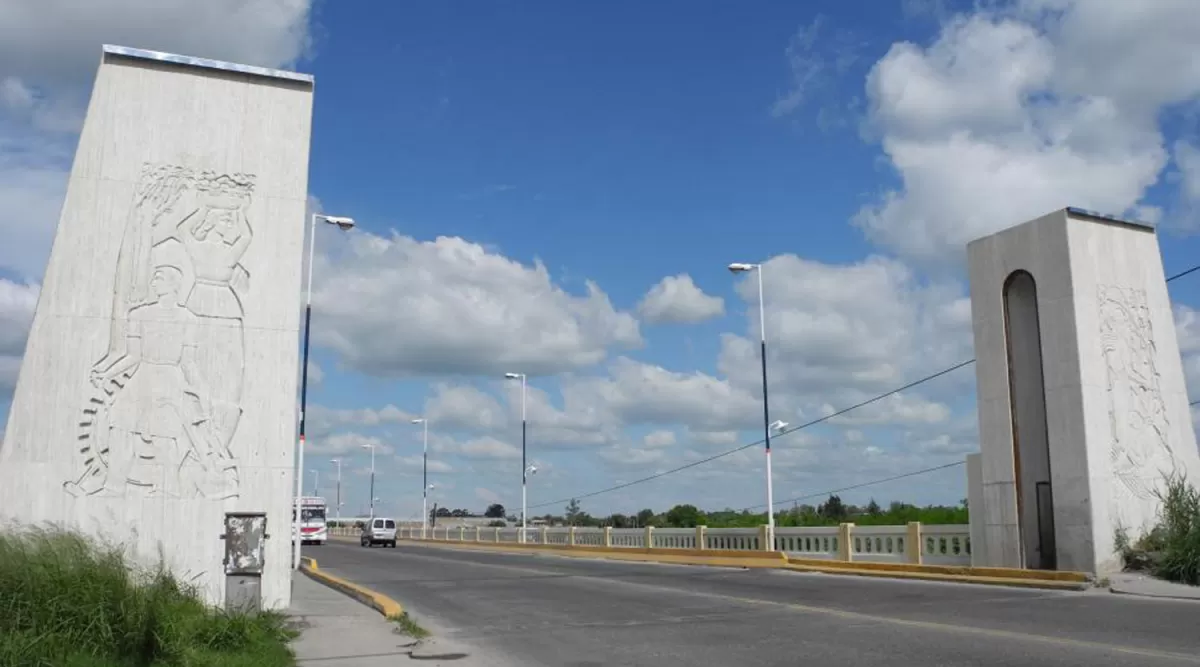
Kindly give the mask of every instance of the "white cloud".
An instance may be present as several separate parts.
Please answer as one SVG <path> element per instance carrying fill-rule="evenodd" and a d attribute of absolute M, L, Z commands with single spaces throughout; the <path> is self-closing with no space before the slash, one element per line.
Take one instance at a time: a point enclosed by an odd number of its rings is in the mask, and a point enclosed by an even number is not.
<path fill-rule="evenodd" d="M 1196 34 L 1200 33 L 1200 15 L 1190 3 L 1171 0 L 1118 3 L 1090 0 L 1026 0 L 1004 10 L 950 18 L 933 44 L 896 43 L 874 67 L 867 81 L 871 125 L 901 183 L 861 210 L 855 220 L 874 241 L 910 259 L 926 263 L 959 263 L 967 241 L 1070 204 L 1113 213 L 1138 212 L 1147 188 L 1157 181 L 1169 158 L 1156 119 L 1164 106 L 1194 99 L 1200 92 L 1200 66 L 1194 57 Z"/>
<path fill-rule="evenodd" d="M 653 449 L 659 449 L 671 447 L 676 444 L 677 440 L 676 435 L 673 431 L 667 430 L 655 430 L 644 436 L 643 443 L 646 448 Z"/>
<path fill-rule="evenodd" d="M 391 446 L 384 443 L 380 438 L 368 436 L 352 432 L 344 432 L 325 437 L 315 438 L 306 442 L 306 455 L 327 455 L 336 456 L 340 455 L 363 454 L 369 456 L 370 448 L 374 448 L 376 457 L 392 454 L 394 450 Z"/>
<path fill-rule="evenodd" d="M 637 347 L 642 343 L 636 319 L 615 309 L 601 289 L 589 281 L 584 295 L 570 294 L 554 283 L 542 263 L 528 266 L 460 238 L 442 237 L 426 243 L 395 234 L 385 237 L 355 231 L 329 267 L 317 267 L 323 278 L 313 300 L 329 321 L 314 332 L 315 341 L 336 351 L 348 367 L 372 375 L 479 374 L 500 376 L 512 370 L 537 375 L 588 367 L 604 360 L 610 347 Z"/>
<path fill-rule="evenodd" d="M 665 277 L 648 291 L 638 306 L 638 311 L 645 321 L 652 324 L 679 323 L 691 324 L 717 317 L 724 314 L 724 302 L 722 298 L 706 294 L 696 285 L 687 273 Z"/>
<path fill-rule="evenodd" d="M 312 0 L 163 0 L 151 3 L 140 0 L 47 0 L 40 2 L 0 2 L 0 210 L 22 212 L 0 217 L 0 266 L 36 281 L 42 274 L 65 191 L 65 184 L 75 140 L 104 42 L 268 66 L 288 66 L 310 49 L 309 23 Z"/>
<path fill-rule="evenodd" d="M 506 428 L 508 424 L 508 413 L 496 398 L 473 386 L 451 384 L 442 382 L 434 384 L 434 396 L 425 403 L 425 414 L 429 421 L 430 429 L 437 430 L 493 431 Z"/>
<path fill-rule="evenodd" d="M 335 409 L 320 405 L 309 405 L 306 428 L 313 434 L 323 434 L 341 426 L 373 427 L 385 424 L 409 423 L 415 416 L 390 404 L 381 408 Z"/>
<path fill-rule="evenodd" d="M 39 286 L 32 284 L 20 284 L 0 278 L 0 401 L 6 399 L 15 386 L 29 330 L 38 298 Z"/>
<path fill-rule="evenodd" d="M 927 374 L 971 358 L 970 305 L 959 286 L 921 281 L 903 262 L 875 256 L 853 264 L 827 264 L 784 254 L 766 262 L 763 272 L 767 324 L 768 366 L 773 412 L 786 420 L 799 409 L 811 417 L 830 412 L 825 406 L 843 408 Z M 747 336 L 725 335 L 718 366 L 734 386 L 761 397 L 758 312 L 747 312 Z M 892 414 L 897 419 L 926 422 L 944 412 L 921 401 L 907 396 L 891 400 Z M 749 279 L 738 284 L 738 292 L 749 306 L 757 301 L 757 286 Z"/>
<path fill-rule="evenodd" d="M 518 460 L 522 457 L 520 447 L 491 436 L 483 436 L 459 442 L 451 440 L 441 440 L 434 448 L 436 452 L 469 459 L 498 460 Z"/>
<path fill-rule="evenodd" d="M 613 415 L 620 423 L 653 425 L 688 424 L 694 427 L 720 430 L 735 427 L 754 426 L 760 406 L 750 393 L 733 387 L 722 379 L 699 372 L 679 372 L 621 357 L 609 365 L 609 377 L 580 377 L 564 381 L 563 393 L 566 400 L 581 405 L 593 406 Z"/>

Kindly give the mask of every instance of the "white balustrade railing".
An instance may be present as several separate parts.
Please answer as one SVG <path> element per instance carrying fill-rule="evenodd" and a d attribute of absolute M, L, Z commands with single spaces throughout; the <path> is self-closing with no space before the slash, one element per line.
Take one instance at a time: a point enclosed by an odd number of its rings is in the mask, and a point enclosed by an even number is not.
<path fill-rule="evenodd" d="M 852 524 L 824 527 L 776 527 L 774 549 L 796 559 L 893 563 L 917 563 L 935 565 L 971 565 L 970 531 L 968 525 L 930 525 L 911 523 L 906 525 L 862 526 Z M 673 549 L 719 551 L 747 551 L 764 549 L 767 534 L 765 525 L 755 528 L 637 528 L 551 527 L 537 526 L 525 529 L 524 544 L 565 548 L 578 547 L 601 547 L 623 549 Z M 521 543 L 520 528 L 504 528 L 461 526 L 433 526 L 423 530 L 419 524 L 403 524 L 398 529 L 398 539 L 513 544 Z M 357 538 L 360 530 L 350 527 L 331 528 L 331 535 Z"/>

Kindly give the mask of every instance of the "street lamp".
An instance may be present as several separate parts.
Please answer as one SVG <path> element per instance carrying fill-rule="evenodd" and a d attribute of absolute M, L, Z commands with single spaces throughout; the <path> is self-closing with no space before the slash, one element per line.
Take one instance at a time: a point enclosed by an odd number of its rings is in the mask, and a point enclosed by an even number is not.
<path fill-rule="evenodd" d="M 318 219 L 322 219 L 328 224 L 332 224 L 344 231 L 354 228 L 353 218 L 323 215 L 315 212 L 311 217 L 305 310 L 305 325 L 303 345 L 300 407 L 299 414 L 299 430 L 296 469 L 296 491 L 294 524 L 297 537 L 294 546 L 294 569 L 299 568 L 301 551 L 300 529 L 301 525 L 301 515 L 302 479 L 304 468 L 306 405 L 308 377 L 308 363 L 310 343 L 312 283 L 316 225 Z"/>
<path fill-rule="evenodd" d="M 340 523 L 340 508 L 342 505 L 341 497 L 340 497 L 342 473 L 342 460 L 339 458 L 334 458 L 330 461 L 337 466 L 336 500 L 336 505 L 335 509 L 336 513 L 336 517 Z"/>
<path fill-rule="evenodd" d="M 775 522 L 773 496 L 773 485 L 770 441 L 772 428 L 769 416 L 769 409 L 767 371 L 767 358 L 765 334 L 765 309 L 763 293 L 763 264 L 735 263 L 730 263 L 727 268 L 735 274 L 755 271 L 757 275 L 760 318 L 760 348 L 763 398 L 763 421 L 766 463 L 766 479 L 768 520 L 767 543 L 770 549 L 774 550 Z"/>
<path fill-rule="evenodd" d="M 526 435 L 527 431 L 526 412 L 527 375 L 523 373 L 510 373 L 505 373 L 505 378 L 511 380 L 521 380 L 521 439 L 522 461 L 522 502 L 521 523 L 520 542 L 524 543 L 525 539 L 527 496 L 526 488 L 529 471 L 526 459 Z"/>
<path fill-rule="evenodd" d="M 427 470 L 428 436 L 428 419 L 423 418 L 415 418 L 411 420 L 413 424 L 423 424 L 423 491 L 422 536 L 427 528 L 428 518 L 428 491 L 434 487 L 428 483 Z"/>
<path fill-rule="evenodd" d="M 374 495 L 375 485 L 375 443 L 366 443 L 361 445 L 362 448 L 370 449 L 371 455 L 369 498 L 371 498 L 369 515 L 373 520 L 374 514 L 375 503 L 377 499 Z"/>

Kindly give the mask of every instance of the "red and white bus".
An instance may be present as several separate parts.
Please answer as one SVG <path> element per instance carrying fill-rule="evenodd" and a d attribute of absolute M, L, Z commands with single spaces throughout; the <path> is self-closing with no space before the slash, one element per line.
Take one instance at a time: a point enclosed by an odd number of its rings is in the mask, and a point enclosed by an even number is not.
<path fill-rule="evenodd" d="M 327 541 L 328 531 L 326 520 L 327 505 L 324 498 L 302 496 L 300 500 L 301 514 L 300 529 L 302 544 L 311 544 L 322 545 Z M 295 539 L 295 509 L 293 505 L 293 542 Z"/>

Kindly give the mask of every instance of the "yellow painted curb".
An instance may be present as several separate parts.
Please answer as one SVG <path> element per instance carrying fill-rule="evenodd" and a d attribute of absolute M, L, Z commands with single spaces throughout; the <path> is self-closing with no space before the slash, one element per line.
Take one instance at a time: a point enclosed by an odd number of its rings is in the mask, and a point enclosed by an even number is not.
<path fill-rule="evenodd" d="M 1009 568 L 895 563 L 887 563 L 856 561 L 834 561 L 788 557 L 789 564 L 810 567 L 818 567 L 893 573 L 917 573 L 964 577 L 979 577 L 995 579 L 1014 579 L 1073 583 L 1081 584 L 1090 582 L 1088 575 L 1082 572 L 1037 570 Z"/>
<path fill-rule="evenodd" d="M 546 552 L 564 556 L 616 560 L 724 567 L 781 569 L 843 575 L 1003 586 L 1060 590 L 1080 590 L 1090 585 L 1086 574 L 1075 572 L 1054 572 L 1048 571 L 864 562 L 848 562 L 790 558 L 782 552 L 749 551 L 733 552 L 710 550 L 633 548 L 500 543 L 490 542 L 466 542 L 399 538 L 400 542 L 509 553 L 529 553 Z"/>
<path fill-rule="evenodd" d="M 1045 579 L 1030 579 L 965 575 L 915 571 L 891 571 L 853 568 L 825 565 L 802 565 L 789 563 L 782 568 L 790 571 L 813 572 L 838 575 L 911 580 L 932 581 L 1013 587 L 1072 591 L 1085 589 L 1090 585 L 1086 582 L 1068 581 Z"/>
<path fill-rule="evenodd" d="M 310 557 L 303 557 L 300 569 L 311 578 L 318 582 L 337 590 L 378 611 L 385 617 L 389 619 L 399 618 L 405 614 L 403 607 L 396 601 L 387 596 L 322 571 L 318 567 L 317 561 Z"/>

